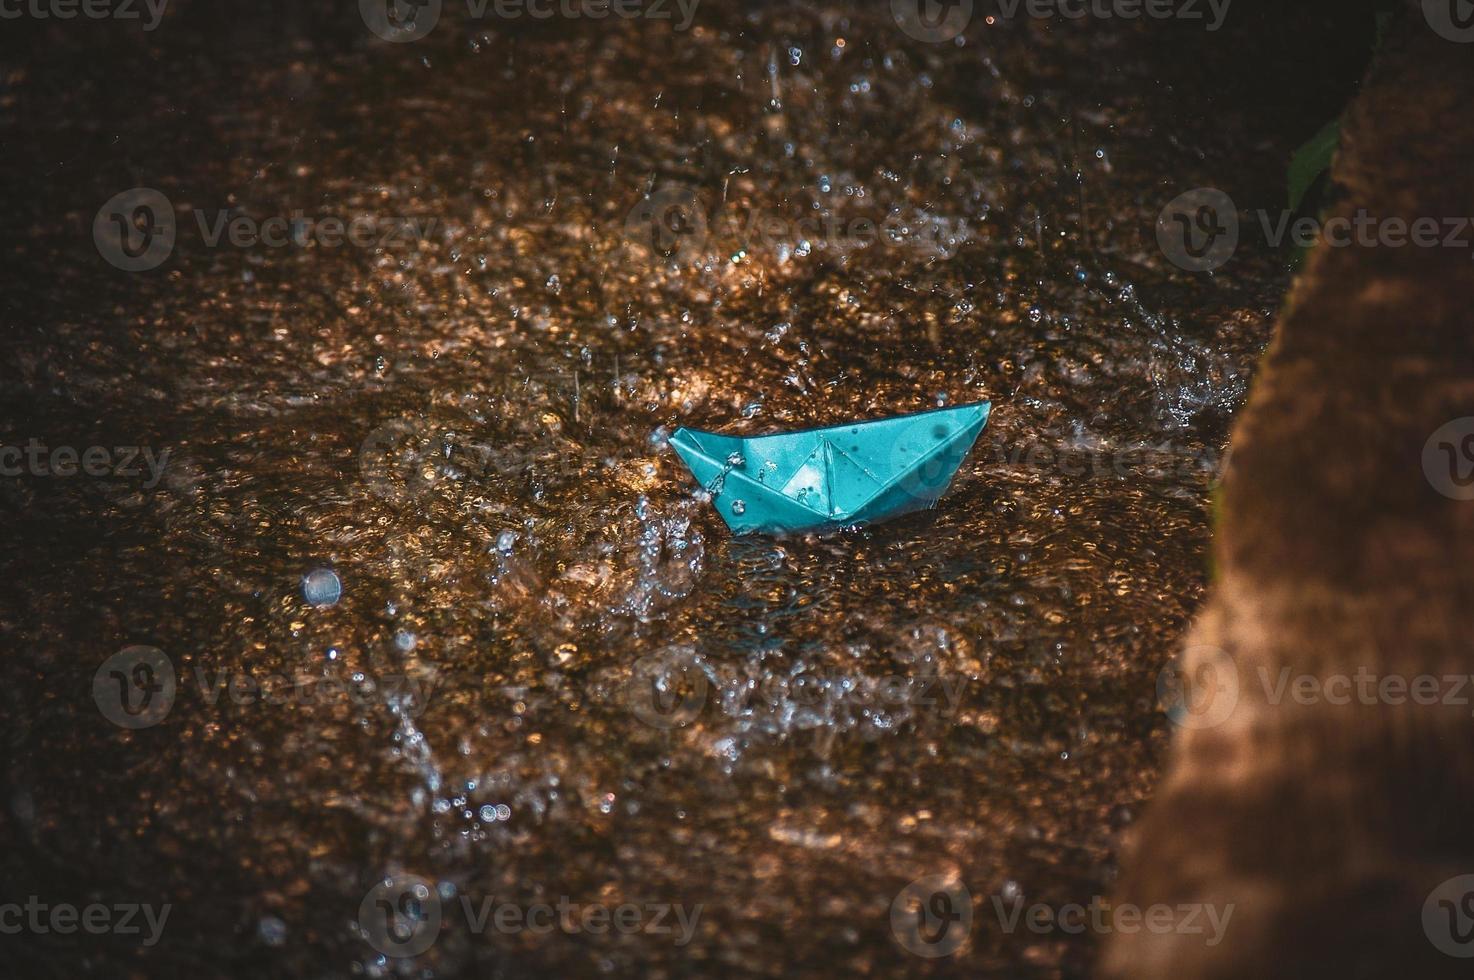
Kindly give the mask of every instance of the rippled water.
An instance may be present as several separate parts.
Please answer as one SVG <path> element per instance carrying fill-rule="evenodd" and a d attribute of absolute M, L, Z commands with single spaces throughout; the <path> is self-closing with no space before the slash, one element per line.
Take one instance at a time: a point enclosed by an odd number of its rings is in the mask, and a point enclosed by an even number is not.
<path fill-rule="evenodd" d="M 1334 87 L 1322 81 L 1272 123 L 1245 106 L 1254 81 L 1197 66 L 1205 39 L 1148 25 L 975 25 L 958 45 L 910 40 L 885 14 L 774 6 L 743 13 L 711 6 L 688 34 L 641 21 L 490 30 L 452 16 L 414 45 L 373 44 L 354 14 L 321 23 L 295 8 L 244 24 L 186 5 L 171 29 L 98 48 L 95 33 L 57 32 L 51 59 L 11 70 L 0 107 L 35 183 L 13 188 L 5 354 L 12 441 L 167 450 L 161 475 L 0 480 L 13 529 L 1 626 L 7 641 L 9 879 L 19 891 L 176 905 L 157 947 L 98 939 L 91 965 L 129 963 L 151 975 L 583 975 L 1080 974 L 1093 961 L 1093 937 L 1001 932 L 988 896 L 1083 903 L 1111 888 L 1114 836 L 1150 791 L 1166 730 L 1153 705 L 1155 674 L 1205 588 L 1210 489 L 1226 434 L 1287 279 L 1282 259 L 1251 244 L 1217 277 L 1186 275 L 1157 251 L 1152 222 L 1176 193 L 1211 183 L 1261 201 L 1281 194 L 1283 157 Z M 937 510 L 824 537 L 732 538 L 664 441 L 678 425 L 758 433 L 992 399 L 993 419 Z M 460 916 L 459 898 L 702 906 L 687 944 L 666 935 L 473 933 Z M 369 247 L 210 247 L 194 215 L 240 214 L 412 218 L 423 232 Z M 97 205 L 130 186 L 156 187 L 177 209 L 178 245 L 159 271 L 127 275 L 103 262 L 87 235 Z M 907 883 L 928 875 L 969 888 L 977 916 L 967 947 L 949 959 L 912 957 L 891 933 L 891 903 Z M 358 913 L 375 882 L 396 874 L 436 883 L 447 923 L 433 947 L 412 961 L 379 956 Z M 171 708 L 158 726 L 128 731 L 102 717 L 91 686 L 100 664 L 130 644 L 159 648 L 178 677 Z M 43 973 L 75 947 L 53 936 L 14 956 Z M 265 704 L 250 684 L 290 679 L 291 691 Z"/>

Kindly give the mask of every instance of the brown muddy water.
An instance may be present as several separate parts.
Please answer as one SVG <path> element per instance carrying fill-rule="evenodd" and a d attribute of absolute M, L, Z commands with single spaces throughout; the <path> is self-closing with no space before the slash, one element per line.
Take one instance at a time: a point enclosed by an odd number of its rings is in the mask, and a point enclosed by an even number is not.
<path fill-rule="evenodd" d="M 425 39 L 390 45 L 369 33 L 354 6 L 176 4 L 152 32 L 116 21 L 7 25 L 0 105 L 5 152 L 4 445 L 106 449 L 105 475 L 61 476 L 32 462 L 0 479 L 4 510 L 4 901 L 170 905 L 158 936 L 26 933 L 1 945 L 9 976 L 1075 976 L 1089 974 L 1099 934 L 1003 927 L 997 906 L 1087 904 L 1113 887 L 1116 838 L 1149 795 L 1170 732 L 1155 704 L 1156 675 L 1205 590 L 1213 476 L 1289 276 L 1284 259 L 1252 234 L 1217 275 L 1188 274 L 1163 257 L 1152 227 L 1163 204 L 1192 187 L 1223 187 L 1244 207 L 1280 207 L 1288 152 L 1335 113 L 1356 70 L 1310 43 L 1322 26 L 1249 16 L 1212 34 L 1186 23 L 973 20 L 958 40 L 929 44 L 899 30 L 887 7 L 700 5 L 689 30 L 655 19 L 473 21 L 454 3 Z M 991 423 L 937 510 L 823 537 L 732 539 L 664 442 L 682 424 L 751 434 L 986 399 Z M 130 188 L 152 188 L 176 239 L 154 270 L 128 273 L 122 225 L 93 239 L 99 207 Z M 918 942 L 903 889 L 923 878 L 922 892 L 970 896 L 971 926 L 951 956 Z M 137 196 L 115 206 L 143 242 Z"/>

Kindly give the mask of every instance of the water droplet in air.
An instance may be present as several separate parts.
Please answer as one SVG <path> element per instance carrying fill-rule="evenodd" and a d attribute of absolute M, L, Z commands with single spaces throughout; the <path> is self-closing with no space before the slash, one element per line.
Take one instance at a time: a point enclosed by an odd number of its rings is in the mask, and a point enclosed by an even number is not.
<path fill-rule="evenodd" d="M 335 605 L 341 597 L 342 587 L 338 577 L 331 569 L 316 569 L 304 576 L 301 585 L 304 598 L 309 604 L 318 607 Z"/>

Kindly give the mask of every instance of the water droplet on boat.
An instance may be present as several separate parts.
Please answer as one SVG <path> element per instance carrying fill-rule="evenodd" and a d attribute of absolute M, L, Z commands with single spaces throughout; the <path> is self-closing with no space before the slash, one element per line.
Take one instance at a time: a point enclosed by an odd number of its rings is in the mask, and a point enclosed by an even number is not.
<path fill-rule="evenodd" d="M 321 607 L 334 605 L 341 599 L 342 587 L 338 577 L 331 569 L 316 569 L 304 576 L 301 586 L 304 599 L 312 606 Z"/>
<path fill-rule="evenodd" d="M 739 452 L 733 452 L 728 456 L 726 461 L 728 466 L 735 468 L 740 468 L 745 466 L 745 457 Z"/>
<path fill-rule="evenodd" d="M 746 505 L 744 501 L 740 500 L 734 500 L 731 505 L 731 509 L 734 514 L 739 515 L 744 514 L 746 509 Z"/>

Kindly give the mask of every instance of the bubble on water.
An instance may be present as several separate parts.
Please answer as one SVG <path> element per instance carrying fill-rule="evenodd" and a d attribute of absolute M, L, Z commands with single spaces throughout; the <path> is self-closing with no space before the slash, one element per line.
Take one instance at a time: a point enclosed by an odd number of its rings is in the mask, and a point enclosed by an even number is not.
<path fill-rule="evenodd" d="M 257 930 L 258 936 L 265 945 L 272 947 L 280 947 L 285 943 L 288 931 L 286 923 L 279 918 L 272 916 L 266 916 L 259 921 Z"/>
<path fill-rule="evenodd" d="M 314 569 L 303 577 L 301 586 L 304 599 L 311 605 L 317 607 L 327 607 L 335 605 L 342 596 L 342 587 L 339 578 L 331 569 Z"/>
<path fill-rule="evenodd" d="M 739 499 L 732 502 L 731 507 L 732 512 L 737 515 L 745 514 L 746 506 L 745 502 Z"/>
<path fill-rule="evenodd" d="M 487 823 L 495 822 L 498 819 L 495 806 L 488 804 L 480 806 L 479 815 L 482 822 Z"/>
<path fill-rule="evenodd" d="M 510 819 L 512 811 L 506 803 L 497 804 L 495 809 L 497 819 L 501 821 L 506 821 Z"/>
<path fill-rule="evenodd" d="M 395 645 L 400 651 L 407 652 L 413 651 L 417 643 L 417 638 L 414 633 L 406 631 L 399 631 L 394 638 Z"/>
<path fill-rule="evenodd" d="M 496 543 L 496 550 L 505 554 L 511 553 L 514 545 L 517 539 L 517 534 L 509 530 L 504 530 L 498 536 Z"/>

